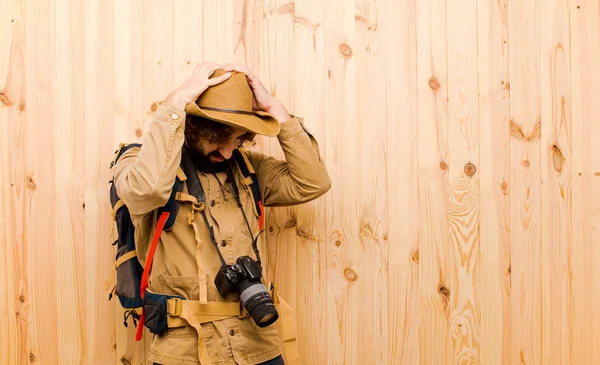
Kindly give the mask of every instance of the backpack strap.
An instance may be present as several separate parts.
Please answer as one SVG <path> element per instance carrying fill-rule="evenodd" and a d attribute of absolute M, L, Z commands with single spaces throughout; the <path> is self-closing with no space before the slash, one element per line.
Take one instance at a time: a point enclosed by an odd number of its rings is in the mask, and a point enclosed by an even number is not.
<path fill-rule="evenodd" d="M 262 202 L 261 192 L 258 180 L 254 169 L 247 155 L 247 152 L 242 148 L 238 148 L 233 151 L 234 158 L 244 178 L 242 184 L 246 190 L 250 192 L 255 202 L 256 211 L 259 216 L 259 230 L 262 231 L 264 224 L 264 208 Z"/>

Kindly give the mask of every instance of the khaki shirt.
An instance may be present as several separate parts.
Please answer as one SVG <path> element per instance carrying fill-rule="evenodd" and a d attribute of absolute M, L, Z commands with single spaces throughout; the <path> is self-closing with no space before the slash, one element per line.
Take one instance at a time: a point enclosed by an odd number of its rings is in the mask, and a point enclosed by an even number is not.
<path fill-rule="evenodd" d="M 131 149 L 124 153 L 115 167 L 115 183 L 118 194 L 129 208 L 135 228 L 136 249 L 143 267 L 149 249 L 157 219 L 156 210 L 167 202 L 180 164 L 181 150 L 184 140 L 185 112 L 163 103 L 158 108 L 140 149 Z M 222 299 L 213 282 L 220 267 L 220 261 L 201 214 L 196 212 L 194 217 L 198 238 L 188 220 L 191 204 L 181 203 L 173 230 L 162 233 L 154 258 L 147 289 L 157 293 L 179 295 L 192 300 L 225 301 L 238 301 L 238 294 L 233 294 Z M 300 204 L 320 197 L 330 189 L 331 182 L 315 140 L 305 129 L 300 118 L 294 117 L 282 124 L 278 139 L 285 155 L 285 162 L 256 152 L 246 151 L 259 179 L 264 206 L 282 206 Z M 207 349 L 214 364 L 257 364 L 273 358 L 282 353 L 275 323 L 265 328 L 258 328 L 250 316 L 243 318 L 234 317 L 202 324 Z M 226 173 L 210 174 L 198 173 L 206 198 L 206 212 L 222 254 L 227 264 L 232 264 L 239 256 L 248 255 L 256 260 L 251 244 L 251 237 L 240 209 L 226 181 Z M 154 336 L 148 357 L 150 361 L 165 364 L 198 364 L 197 333 L 192 326 L 169 328 L 166 334 Z M 258 215 L 252 197 L 240 184 L 241 173 L 235 171 L 241 201 L 255 238 L 259 234 Z M 266 255 L 260 252 L 264 268 Z"/>

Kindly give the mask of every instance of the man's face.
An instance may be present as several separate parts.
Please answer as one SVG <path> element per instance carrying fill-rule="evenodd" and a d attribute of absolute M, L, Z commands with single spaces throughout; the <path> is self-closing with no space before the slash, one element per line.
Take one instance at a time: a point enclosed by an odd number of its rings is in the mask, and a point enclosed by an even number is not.
<path fill-rule="evenodd" d="M 194 146 L 190 146 L 192 151 L 192 157 L 198 168 L 205 172 L 211 172 L 224 171 L 225 167 L 225 162 L 231 158 L 235 149 L 239 147 L 244 141 L 245 131 L 237 128 L 230 137 L 224 141 L 219 143 L 211 143 L 208 139 L 202 138 L 198 139 L 198 143 Z"/>

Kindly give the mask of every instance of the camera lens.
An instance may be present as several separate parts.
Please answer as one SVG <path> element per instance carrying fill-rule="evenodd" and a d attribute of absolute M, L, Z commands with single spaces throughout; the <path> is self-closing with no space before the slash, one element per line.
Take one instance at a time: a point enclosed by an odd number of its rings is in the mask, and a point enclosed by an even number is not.
<path fill-rule="evenodd" d="M 270 325 L 278 319 L 278 313 L 272 300 L 265 286 L 260 282 L 253 282 L 246 280 L 240 283 L 240 298 L 246 309 L 255 322 L 260 327 L 265 327 Z"/>

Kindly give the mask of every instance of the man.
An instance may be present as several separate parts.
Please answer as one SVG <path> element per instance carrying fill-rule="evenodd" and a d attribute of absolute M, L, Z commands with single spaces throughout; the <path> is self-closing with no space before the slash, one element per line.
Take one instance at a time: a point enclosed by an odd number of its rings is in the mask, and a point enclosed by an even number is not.
<path fill-rule="evenodd" d="M 220 292 L 226 286 L 221 276 L 218 289 L 215 279 L 224 266 L 235 264 L 238 257 L 247 256 L 259 263 L 260 257 L 253 244 L 260 234 L 259 221 L 260 212 L 251 190 L 232 157 L 238 148 L 257 134 L 277 137 L 285 155 L 285 162 L 253 151 L 245 151 L 248 161 L 256 174 L 264 206 L 285 206 L 308 202 L 321 196 L 330 189 L 331 183 L 315 139 L 306 131 L 300 118 L 291 116 L 277 99 L 269 94 L 258 78 L 243 65 L 206 63 L 196 67 L 191 77 L 168 95 L 155 114 L 141 148 L 127 150 L 115 166 L 115 185 L 118 193 L 129 209 L 135 229 L 136 249 L 141 265 L 145 265 L 157 221 L 157 210 L 168 202 L 177 175 L 181 177 L 180 162 L 191 161 L 205 197 L 206 204 L 199 204 L 196 193 L 189 191 L 191 177 L 190 170 L 184 174 L 186 186 L 178 196 L 179 208 L 173 228 L 162 232 L 151 263 L 146 302 L 151 304 L 148 295 L 183 296 L 183 310 L 145 304 L 146 323 L 152 323 L 167 310 L 172 321 L 167 330 L 154 336 L 148 359 L 156 364 L 240 364 L 283 364 L 283 350 L 275 323 L 262 327 L 248 313 L 224 315 L 215 320 L 202 320 L 207 305 L 219 311 L 226 306 L 239 308 L 240 296 L 236 290 Z M 173 313 L 181 316 L 184 320 L 176 323 Z M 270 309 L 268 299 L 260 310 Z M 259 291 L 267 286 L 257 285 L 253 289 Z M 191 313 L 185 308 L 197 308 Z"/>

